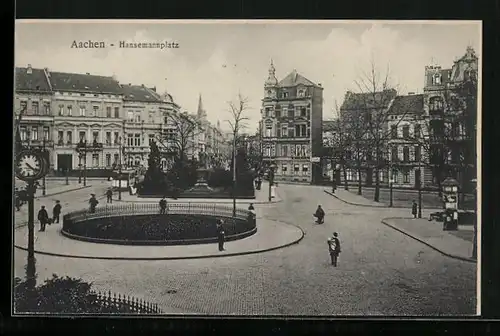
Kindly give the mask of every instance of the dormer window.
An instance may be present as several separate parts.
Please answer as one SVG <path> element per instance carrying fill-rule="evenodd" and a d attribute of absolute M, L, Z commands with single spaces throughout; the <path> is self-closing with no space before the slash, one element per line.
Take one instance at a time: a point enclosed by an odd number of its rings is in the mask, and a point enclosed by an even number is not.
<path fill-rule="evenodd" d="M 288 98 L 288 92 L 283 92 L 282 96 L 284 97 L 282 98 Z"/>
<path fill-rule="evenodd" d="M 298 90 L 297 96 L 300 97 L 304 97 L 305 95 L 305 89 L 301 88 Z"/>

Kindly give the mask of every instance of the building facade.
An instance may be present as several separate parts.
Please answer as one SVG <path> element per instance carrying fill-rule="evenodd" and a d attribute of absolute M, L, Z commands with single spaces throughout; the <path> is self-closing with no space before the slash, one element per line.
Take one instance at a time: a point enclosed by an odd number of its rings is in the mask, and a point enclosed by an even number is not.
<path fill-rule="evenodd" d="M 424 94 L 424 124 L 428 130 L 429 158 L 429 163 L 432 170 L 432 179 L 434 184 L 438 184 L 447 177 L 451 176 L 458 180 L 461 188 L 470 191 L 474 186 L 470 183 L 476 176 L 476 150 L 477 98 L 478 57 L 473 47 L 467 47 L 465 54 L 454 62 L 451 68 L 444 69 L 436 65 L 426 66 L 425 71 Z"/>
<path fill-rule="evenodd" d="M 51 169 L 54 167 L 54 139 L 53 135 L 54 123 L 54 119 L 52 113 L 52 92 L 47 69 L 34 69 L 29 65 L 25 68 L 20 67 L 15 69 L 15 91 L 14 112 L 17 118 L 22 112 L 21 121 L 19 127 L 20 136 L 23 146 L 28 146 L 32 148 L 46 149 Z"/>
<path fill-rule="evenodd" d="M 53 93 L 53 107 L 54 129 L 53 136 L 55 140 L 54 167 L 56 172 L 79 170 L 85 168 L 88 175 L 102 175 L 102 171 L 109 171 L 113 164 L 119 164 L 120 148 L 119 142 L 123 134 L 122 92 L 119 83 L 112 77 L 84 74 L 56 72 L 47 71 Z"/>
<path fill-rule="evenodd" d="M 169 155 L 166 155 L 171 152 L 171 147 L 168 141 L 170 133 L 176 131 L 168 117 L 172 113 L 179 113 L 179 107 L 173 100 L 172 96 L 167 93 L 161 95 L 157 93 L 155 87 L 149 88 L 143 85 L 135 85 L 130 84 L 121 86 L 123 94 L 124 126 L 124 139 L 123 144 L 124 166 L 127 168 L 147 168 L 150 149 L 150 141 L 153 140 L 157 141 L 159 150 L 165 153 L 165 157 L 161 159 L 162 168 L 167 169 L 169 165 Z"/>
<path fill-rule="evenodd" d="M 322 174 L 321 164 L 312 159 L 320 155 L 322 148 L 322 129 L 323 89 L 320 84 L 316 84 L 299 74 L 294 70 L 282 80 L 278 82 L 273 63 L 271 62 L 268 78 L 265 82 L 264 87 L 265 94 L 262 103 L 261 118 L 260 125 L 263 150 L 263 160 L 265 165 L 274 167 L 276 181 L 295 181 L 312 183 L 321 178 Z"/>

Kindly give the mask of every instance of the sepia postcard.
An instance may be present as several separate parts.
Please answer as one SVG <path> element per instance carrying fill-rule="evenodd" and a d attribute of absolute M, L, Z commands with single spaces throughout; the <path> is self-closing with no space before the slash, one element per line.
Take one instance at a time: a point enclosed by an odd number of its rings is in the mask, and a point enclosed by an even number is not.
<path fill-rule="evenodd" d="M 13 189 L 13 221 L 12 314 L 19 315 L 247 316 L 387 317 L 402 316 L 435 317 L 480 315 L 481 205 L 480 191 L 482 22 L 478 21 L 448 21 L 124 20 L 17 20 L 15 26 Z"/>

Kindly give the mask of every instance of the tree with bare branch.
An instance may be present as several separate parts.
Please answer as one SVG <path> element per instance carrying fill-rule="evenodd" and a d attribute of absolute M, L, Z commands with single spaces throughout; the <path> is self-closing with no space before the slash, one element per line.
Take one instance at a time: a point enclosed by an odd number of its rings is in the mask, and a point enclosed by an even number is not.
<path fill-rule="evenodd" d="M 360 93 L 358 106 L 360 113 L 360 117 L 364 119 L 365 133 L 366 142 L 364 142 L 367 150 L 365 156 L 367 167 L 367 176 L 370 180 L 374 171 L 375 179 L 375 184 L 374 201 L 378 202 L 380 193 L 380 171 L 386 167 L 388 160 L 387 155 L 388 151 L 387 144 L 390 137 L 390 130 L 388 129 L 389 111 L 392 101 L 397 97 L 397 90 L 390 84 L 390 72 L 388 66 L 384 74 L 380 74 L 377 70 L 374 61 L 372 61 L 370 71 L 362 75 L 355 83 Z"/>
<path fill-rule="evenodd" d="M 350 149 L 352 144 L 351 139 L 351 134 L 347 130 L 348 124 L 345 115 L 340 112 L 340 108 L 336 101 L 335 103 L 334 116 L 332 121 L 325 127 L 324 131 L 331 132 L 331 136 L 327 137 L 324 146 L 326 147 L 326 151 L 330 157 L 335 157 L 342 168 L 344 184 L 344 189 L 349 191 L 347 175 L 348 163 L 352 158 L 352 153 Z M 333 159 L 332 162 L 332 171 L 335 171 L 333 165 Z"/>
<path fill-rule="evenodd" d="M 248 98 L 244 97 L 240 92 L 237 98 L 235 101 L 230 101 L 228 102 L 231 119 L 227 120 L 230 127 L 233 135 L 232 144 L 233 151 L 231 168 L 233 177 L 233 186 L 232 190 L 233 198 L 233 216 L 236 212 L 236 200 L 237 166 L 236 157 L 238 133 L 247 126 L 246 123 L 249 119 L 249 118 L 245 116 L 245 112 L 249 109 L 248 102 Z"/>
<path fill-rule="evenodd" d="M 204 132 L 201 122 L 195 116 L 191 115 L 186 112 L 180 113 L 168 113 L 167 118 L 169 127 L 157 135 L 158 143 L 163 150 L 170 153 L 174 153 L 181 160 L 187 160 L 187 153 L 191 150 L 197 149 L 197 145 L 195 140 L 197 136 Z"/>

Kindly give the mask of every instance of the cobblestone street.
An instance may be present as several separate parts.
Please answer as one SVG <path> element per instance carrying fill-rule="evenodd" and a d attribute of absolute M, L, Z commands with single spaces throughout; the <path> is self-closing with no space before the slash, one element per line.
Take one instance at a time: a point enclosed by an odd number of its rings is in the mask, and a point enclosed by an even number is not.
<path fill-rule="evenodd" d="M 382 315 L 475 315 L 476 299 L 476 265 L 448 258 L 420 243 L 380 223 L 381 218 L 392 216 L 407 216 L 405 210 L 366 208 L 351 206 L 329 196 L 320 187 L 281 185 L 279 192 L 284 202 L 261 207 L 260 211 L 265 218 L 299 225 L 305 233 L 304 239 L 298 244 L 274 251 L 251 255 L 193 260 L 151 261 L 113 261 L 73 259 L 37 255 L 37 270 L 39 283 L 55 273 L 61 276 L 67 275 L 92 281 L 97 289 L 132 295 L 161 304 L 166 313 L 209 314 L 272 314 L 349 315 L 353 314 Z M 338 232 L 343 246 L 338 268 L 333 268 L 329 263 L 326 239 L 334 231 Z M 321 204 L 327 213 L 325 225 L 314 225 L 312 214 L 317 204 Z M 26 252 L 15 249 L 16 274 L 23 277 Z"/>

